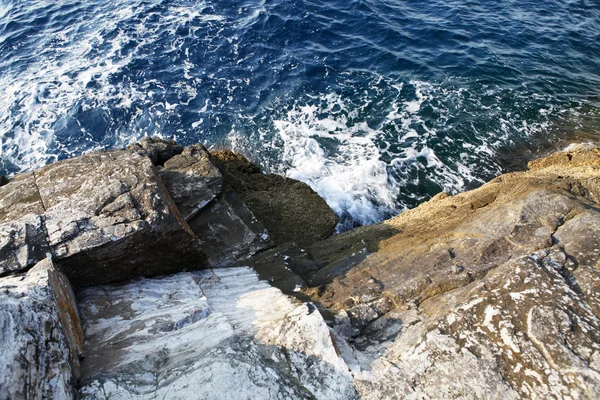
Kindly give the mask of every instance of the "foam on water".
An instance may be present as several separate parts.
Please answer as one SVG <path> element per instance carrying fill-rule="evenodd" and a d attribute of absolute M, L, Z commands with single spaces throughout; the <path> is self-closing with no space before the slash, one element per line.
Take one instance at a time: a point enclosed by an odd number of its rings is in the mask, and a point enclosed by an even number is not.
<path fill-rule="evenodd" d="M 186 145 L 201 142 L 210 147 L 228 146 L 242 152 L 266 169 L 305 181 L 325 199 L 343 219 L 340 229 L 372 223 L 416 205 L 442 190 L 451 194 L 475 187 L 504 171 L 500 152 L 537 141 L 550 141 L 567 131 L 583 130 L 590 135 L 598 134 L 599 120 L 596 71 L 600 61 L 594 57 L 598 10 L 587 5 L 548 0 L 548 14 L 520 2 L 488 3 L 467 10 L 458 2 L 406 2 L 392 6 L 385 2 L 336 1 L 324 3 L 281 1 L 149 0 L 34 2 L 1 1 L 0 9 L 0 174 L 12 174 L 96 149 L 121 147 L 151 134 L 175 139 Z M 512 20 L 507 10 L 523 9 L 522 19 Z M 533 31 L 531 21 L 541 26 Z"/>
<path fill-rule="evenodd" d="M 79 20 L 67 29 L 35 34 L 29 39 L 38 43 L 34 45 L 38 55 L 31 61 L 28 54 L 14 56 L 10 64 L 18 66 L 0 75 L 0 131 L 2 135 L 2 160 L 5 169 L 14 171 L 31 169 L 56 160 L 58 156 L 74 155 L 102 148 L 123 146 L 147 135 L 163 136 L 161 130 L 165 114 L 174 114 L 175 105 L 157 95 L 168 90 L 161 82 L 151 79 L 137 82 L 129 77 L 119 82 L 114 77 L 128 74 L 128 70 L 163 34 L 175 36 L 175 31 L 182 27 L 200 27 L 223 20 L 222 16 L 202 13 L 204 3 L 196 3 L 193 7 L 173 4 L 160 12 L 160 22 L 152 20 L 157 16 L 149 12 L 142 2 L 126 1 L 119 7 L 106 7 L 92 10 L 92 14 L 81 8 Z M 177 82 L 172 88 L 181 104 L 186 105 L 197 95 L 192 79 Z M 111 117 L 120 110 L 133 114 L 127 125 L 115 124 Z M 91 126 L 81 124 L 81 114 L 89 115 Z M 175 52 L 181 48 L 182 43 L 175 40 L 170 44 Z M 186 71 L 193 67 L 186 64 Z"/>
<path fill-rule="evenodd" d="M 336 213 L 362 225 L 379 221 L 390 211 L 396 209 L 395 200 L 397 187 L 388 182 L 387 165 L 380 160 L 379 150 L 376 141 L 378 133 L 364 122 L 348 125 L 347 109 L 342 98 L 332 93 L 322 98 L 323 107 L 312 105 L 299 106 L 289 111 L 284 119 L 273 120 L 278 137 L 283 142 L 279 172 L 307 183 L 326 200 Z"/>

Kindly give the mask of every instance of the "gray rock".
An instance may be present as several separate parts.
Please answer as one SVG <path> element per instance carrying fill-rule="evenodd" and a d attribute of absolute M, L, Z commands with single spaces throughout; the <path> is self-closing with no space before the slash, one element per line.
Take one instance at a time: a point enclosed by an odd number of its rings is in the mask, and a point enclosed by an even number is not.
<path fill-rule="evenodd" d="M 164 168 L 160 170 L 160 174 L 173 198 L 183 217 L 186 221 L 193 217 L 212 200 L 222 192 L 223 186 L 223 176 L 211 161 L 208 151 L 201 145 L 186 147 L 182 153 L 171 158 L 164 163 Z"/>
<path fill-rule="evenodd" d="M 0 186 L 0 222 L 12 221 L 20 218 L 29 213 L 42 214 L 45 209 L 38 190 L 35 180 L 35 172 L 29 172 L 13 177 L 11 181 L 4 185 Z"/>
<path fill-rule="evenodd" d="M 260 278 L 267 281 L 272 285 L 278 288 L 284 293 L 290 295 L 295 295 L 303 288 L 307 287 L 306 278 L 319 269 L 319 266 L 313 261 L 308 253 L 293 243 L 285 243 L 271 249 L 264 251 L 249 259 L 237 263 L 237 265 L 244 266 L 248 266 L 254 269 Z"/>
<path fill-rule="evenodd" d="M 229 266 L 240 260 L 246 259 L 259 251 L 272 245 L 267 231 L 246 206 L 237 193 L 225 186 L 223 193 L 200 212 L 188 221 L 190 227 L 197 236 L 205 253 L 211 265 L 217 267 Z"/>
<path fill-rule="evenodd" d="M 35 173 L 37 186 L 46 208 L 44 218 L 51 248 L 55 257 L 63 268 L 75 287 L 128 279 L 139 276 L 148 276 L 176 272 L 184 265 L 188 268 L 201 268 L 208 265 L 195 237 L 183 219 L 160 178 L 143 152 L 118 150 L 94 153 L 48 165 Z"/>
<path fill-rule="evenodd" d="M 154 165 L 162 165 L 172 157 L 183 152 L 183 147 L 172 140 L 162 139 L 158 137 L 146 137 L 141 140 L 139 144 L 134 144 L 128 147 L 129 149 L 136 150 L 140 148 L 144 150 Z"/>
<path fill-rule="evenodd" d="M 27 214 L 19 219 L 0 224 L 0 275 L 22 270 L 34 265 L 46 257 L 50 250 L 44 224 L 41 216 L 33 214 Z"/>
<path fill-rule="evenodd" d="M 79 362 L 78 356 L 83 350 L 83 336 L 72 291 L 65 276 L 55 268 L 50 260 L 46 259 L 35 266 L 25 274 L 0 278 L 0 399 L 75 399 L 74 387 L 78 376 Z"/>

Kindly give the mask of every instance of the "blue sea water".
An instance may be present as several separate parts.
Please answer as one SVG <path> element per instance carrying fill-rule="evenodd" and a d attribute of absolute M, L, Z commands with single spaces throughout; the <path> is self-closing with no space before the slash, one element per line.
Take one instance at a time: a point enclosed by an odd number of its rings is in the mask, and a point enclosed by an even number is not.
<path fill-rule="evenodd" d="M 209 0 L 31 1 L 0 0 L 0 174 L 12 174 L 95 149 L 120 147 L 152 134 L 189 144 L 201 142 L 212 148 L 228 147 L 241 152 L 266 169 L 308 182 L 342 217 L 342 228 L 375 222 L 418 204 L 441 190 L 453 193 L 480 185 L 536 149 L 559 143 L 575 133 L 594 139 L 600 132 L 600 1 L 594 0 L 415 1 L 411 0 Z"/>

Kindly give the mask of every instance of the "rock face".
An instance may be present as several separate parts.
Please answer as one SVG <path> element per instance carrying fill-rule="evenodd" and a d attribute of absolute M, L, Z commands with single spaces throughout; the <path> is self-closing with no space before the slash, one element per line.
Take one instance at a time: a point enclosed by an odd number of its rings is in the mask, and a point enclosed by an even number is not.
<path fill-rule="evenodd" d="M 179 209 L 184 219 L 188 221 L 197 215 L 199 211 L 222 192 L 224 182 L 221 174 L 217 168 L 211 161 L 207 150 L 201 144 L 183 149 L 182 153 L 170 158 L 163 163 L 165 168 L 160 170 L 160 174 Z"/>
<path fill-rule="evenodd" d="M 79 362 L 78 355 L 83 352 L 83 336 L 73 293 L 65 276 L 47 258 L 37 264 L 25 274 L 0 278 L 0 399 L 68 399 L 75 398 L 75 384 L 78 376 Z"/>
<path fill-rule="evenodd" d="M 18 219 L 0 225 L 0 275 L 17 272 L 25 269 L 34 265 L 45 258 L 50 251 L 47 235 L 43 221 L 40 215 L 28 214 Z"/>
<path fill-rule="evenodd" d="M 221 174 L 204 146 L 198 145 L 185 148 L 182 153 L 165 161 L 160 173 L 183 216 L 198 239 L 212 266 L 228 266 L 239 260 L 245 259 L 272 245 L 266 230 L 235 192 L 225 182 Z"/>
<path fill-rule="evenodd" d="M 452 196 L 441 194 L 426 203 L 380 224 L 360 228 L 323 240 L 336 223 L 306 187 L 281 177 L 261 174 L 257 167 L 230 151 L 211 154 L 202 146 L 179 148 L 173 142 L 151 139 L 129 150 L 91 154 L 16 176 L 0 190 L 0 398 L 170 398 L 429 399 L 600 398 L 600 149 L 579 147 L 530 163 L 528 171 L 503 175 L 476 190 Z M 80 322 L 69 283 L 60 266 L 79 287 L 76 298 L 84 324 Z M 212 265 L 236 267 L 192 270 L 206 264 L 204 253 Z M 141 276 L 180 272 L 150 279 Z M 128 281 L 91 286 L 95 282 Z M 53 255 L 56 267 L 45 257 Z"/>
<path fill-rule="evenodd" d="M 360 397 L 369 398 L 597 398 L 600 394 L 600 310 L 599 306 L 600 280 L 600 214 L 597 201 L 600 188 L 600 151 L 579 149 L 531 163 L 529 171 L 504 175 L 476 190 L 452 197 L 441 195 L 431 201 L 382 224 L 335 237 L 306 250 L 313 261 L 324 266 L 305 281 L 321 285 L 304 291 L 331 316 L 342 355 L 352 371 Z M 359 248 L 361 242 L 366 250 L 363 257 L 347 253 L 348 248 Z M 324 247 L 331 249 L 326 257 L 320 250 Z"/>
<path fill-rule="evenodd" d="M 177 271 L 180 261 L 184 260 L 191 267 L 205 267 L 207 263 L 195 237 L 183 219 L 144 152 L 116 150 L 116 151 L 94 153 L 52 164 L 32 173 L 20 176 L 0 188 L 0 213 L 5 221 L 17 221 L 5 223 L 0 231 L 1 244 L 0 255 L 5 255 L 0 263 L 13 265 L 3 270 L 25 268 L 38 260 L 49 249 L 69 277 L 73 285 L 80 286 L 122 280 L 138 276 L 149 276 Z"/>
<path fill-rule="evenodd" d="M 86 358 L 83 362 L 82 399 L 124 398 L 144 399 L 149 397 L 177 399 L 182 398 L 222 399 L 293 398 L 352 399 L 356 394 L 348 369 L 337 353 L 328 328 L 316 308 L 312 304 L 293 301 L 278 290 L 259 280 L 250 268 L 229 268 L 178 274 L 162 278 L 148 279 L 121 286 L 100 286 L 82 290 L 78 296 L 86 333 Z"/>
<path fill-rule="evenodd" d="M 257 166 L 251 163 L 239 153 L 224 150 L 211 153 L 229 183 L 260 222 L 266 227 L 274 243 L 279 244 L 287 242 L 292 242 L 304 246 L 325 238 L 334 231 L 339 219 L 325 201 L 305 183 L 273 174 L 263 174 Z"/>

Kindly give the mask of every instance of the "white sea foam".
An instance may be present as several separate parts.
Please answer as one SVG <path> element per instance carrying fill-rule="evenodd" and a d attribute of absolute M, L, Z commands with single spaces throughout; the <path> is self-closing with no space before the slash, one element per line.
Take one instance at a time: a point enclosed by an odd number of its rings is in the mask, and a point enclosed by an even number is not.
<path fill-rule="evenodd" d="M 344 101 L 341 97 L 331 94 L 323 98 L 325 106 L 305 105 L 297 107 L 287 113 L 285 118 L 273 121 L 279 139 L 283 144 L 279 172 L 307 183 L 324 198 L 337 214 L 349 214 L 353 220 L 365 225 L 381 220 L 385 212 L 395 208 L 396 187 L 388 182 L 387 166 L 380 159 L 379 149 L 375 141 L 378 132 L 365 123 L 349 124 Z"/>
<path fill-rule="evenodd" d="M 193 80 L 178 82 L 171 90 L 177 93 L 181 103 L 157 102 L 154 95 L 155 90 L 167 91 L 157 81 L 148 80 L 136 85 L 129 80 L 115 83 L 110 79 L 121 72 L 134 60 L 137 53 L 152 45 L 161 31 L 166 30 L 173 33 L 181 26 L 189 25 L 195 27 L 223 20 L 223 16 L 203 13 L 204 3 L 197 3 L 193 6 L 172 4 L 160 14 L 160 23 L 148 23 L 149 15 L 144 14 L 149 7 L 138 1 L 124 1 L 118 8 L 111 4 L 95 9 L 93 14 L 86 14 L 67 29 L 56 32 L 40 32 L 35 45 L 37 56 L 34 62 L 24 62 L 19 59 L 30 55 L 16 54 L 11 63 L 26 68 L 10 68 L 0 75 L 0 143 L 3 160 L 21 170 L 33 169 L 55 159 L 62 152 L 77 154 L 104 146 L 79 124 L 83 138 L 72 138 L 85 142 L 81 148 L 66 147 L 57 141 L 56 132 L 69 123 L 80 124 L 73 116 L 77 111 L 96 110 L 105 116 L 114 108 L 129 109 L 133 107 L 134 116 L 128 126 L 117 126 L 107 134 L 112 135 L 110 146 L 123 146 L 149 134 L 159 135 L 164 113 L 174 113 L 176 106 L 188 104 L 197 94 Z M 1 5 L 0 20 L 10 11 L 9 6 Z M 132 21 L 132 30 L 120 28 L 124 21 Z M 134 50 L 125 50 L 132 42 L 136 44 Z M 176 47 L 181 44 L 174 42 L 172 46 Z"/>

